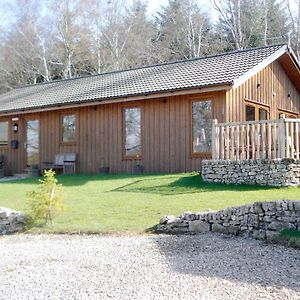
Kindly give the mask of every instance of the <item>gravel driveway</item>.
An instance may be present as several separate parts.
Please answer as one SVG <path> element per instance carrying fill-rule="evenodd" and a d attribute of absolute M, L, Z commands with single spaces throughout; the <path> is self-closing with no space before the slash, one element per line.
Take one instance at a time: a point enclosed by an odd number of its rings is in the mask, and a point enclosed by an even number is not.
<path fill-rule="evenodd" d="M 267 245 L 262 242 L 235 237 L 225 237 L 214 234 L 204 234 L 193 236 L 178 236 L 156 235 L 129 236 L 31 235 L 17 235 L 0 238 L 0 299 L 148 299 L 290 299 L 300 299 L 300 251 L 272 245 Z"/>

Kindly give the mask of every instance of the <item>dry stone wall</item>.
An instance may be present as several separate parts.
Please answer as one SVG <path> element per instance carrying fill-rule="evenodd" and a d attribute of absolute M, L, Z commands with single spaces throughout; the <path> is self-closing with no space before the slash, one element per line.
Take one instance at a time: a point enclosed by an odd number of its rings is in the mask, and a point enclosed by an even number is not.
<path fill-rule="evenodd" d="M 163 233 L 168 233 L 209 232 L 216 232 L 226 234 L 249 236 L 259 239 L 273 241 L 280 230 L 286 228 L 296 229 L 300 231 L 300 201 L 280 200 L 282 201 L 262 202 L 258 202 L 244 206 L 228 208 L 217 212 L 202 212 L 196 213 L 188 212 L 177 217 L 171 216 L 162 217 L 156 231 Z"/>
<path fill-rule="evenodd" d="M 0 235 L 15 233 L 24 231 L 29 220 L 28 216 L 20 212 L 8 209 L 9 208 L 1 208 L 0 206 Z"/>
<path fill-rule="evenodd" d="M 231 184 L 265 185 L 272 186 L 298 186 L 300 183 L 300 160 L 294 159 L 283 159 L 269 160 L 266 159 L 262 160 L 246 160 L 240 161 L 218 160 L 204 160 L 202 163 L 202 177 L 205 182 L 209 182 Z"/>

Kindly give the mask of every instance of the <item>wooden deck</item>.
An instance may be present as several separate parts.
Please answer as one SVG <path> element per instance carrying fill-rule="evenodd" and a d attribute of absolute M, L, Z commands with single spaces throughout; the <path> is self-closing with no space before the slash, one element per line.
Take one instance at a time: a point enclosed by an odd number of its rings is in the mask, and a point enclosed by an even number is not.
<path fill-rule="evenodd" d="M 300 155 L 300 149 L 299 145 L 300 135 L 300 119 L 294 119 L 286 118 L 283 114 L 280 119 L 274 120 L 255 121 L 228 123 L 218 123 L 214 120 L 212 131 L 212 159 L 218 160 L 237 160 L 260 159 L 273 159 L 290 158 L 299 159 Z"/>

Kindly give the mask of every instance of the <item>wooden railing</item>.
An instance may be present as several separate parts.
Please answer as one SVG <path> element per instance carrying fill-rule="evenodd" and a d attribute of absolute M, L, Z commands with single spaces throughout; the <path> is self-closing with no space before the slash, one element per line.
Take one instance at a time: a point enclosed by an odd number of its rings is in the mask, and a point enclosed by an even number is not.
<path fill-rule="evenodd" d="M 280 119 L 276 120 L 254 121 L 230 123 L 222 123 L 218 124 L 216 120 L 213 121 L 212 132 L 212 159 L 229 160 L 263 159 L 292 158 L 299 159 L 300 151 L 299 147 L 300 133 L 300 119 L 288 119 L 283 116 Z"/>

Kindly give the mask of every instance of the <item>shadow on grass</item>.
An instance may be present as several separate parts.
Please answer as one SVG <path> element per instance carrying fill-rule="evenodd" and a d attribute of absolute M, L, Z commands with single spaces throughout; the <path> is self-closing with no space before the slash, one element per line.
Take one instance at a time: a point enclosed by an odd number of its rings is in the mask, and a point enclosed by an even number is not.
<path fill-rule="evenodd" d="M 260 186 L 238 185 L 229 185 L 221 184 L 205 183 L 199 174 L 189 174 L 189 175 L 175 179 L 174 176 L 157 178 L 147 178 L 139 179 L 133 182 L 123 186 L 110 191 L 111 192 L 122 192 L 145 193 L 165 195 L 172 195 L 187 194 L 203 192 L 230 191 L 235 191 L 239 192 L 244 191 L 250 191 L 279 189 L 275 187 Z"/>
<path fill-rule="evenodd" d="M 87 174 L 73 175 L 57 175 L 58 182 L 62 184 L 65 187 L 80 186 L 90 182 L 99 182 L 99 184 L 104 181 L 111 181 L 112 188 L 114 185 L 114 180 L 128 180 L 126 184 L 110 190 L 106 192 L 119 192 L 142 193 L 165 195 L 174 195 L 198 193 L 203 192 L 230 191 L 242 192 L 245 191 L 262 191 L 274 189 L 279 189 L 275 187 L 258 186 L 238 185 L 229 185 L 223 184 L 205 183 L 198 173 L 188 173 L 184 174 L 101 174 L 91 175 Z M 40 178 L 34 178 L 10 181 L 2 182 L 6 184 L 37 184 Z"/>
<path fill-rule="evenodd" d="M 115 180 L 137 178 L 135 179 L 142 178 L 152 176 L 166 176 L 163 174 L 79 174 L 71 175 L 73 174 L 63 175 L 58 174 L 56 177 L 60 183 L 66 186 L 76 186 L 83 185 L 89 182 L 94 181 L 106 181 Z M 2 183 L 3 184 L 35 184 L 39 182 L 39 179 L 43 179 L 41 175 L 40 177 L 20 179 L 9 180 L 5 181 L 0 181 L 0 187 Z"/>

